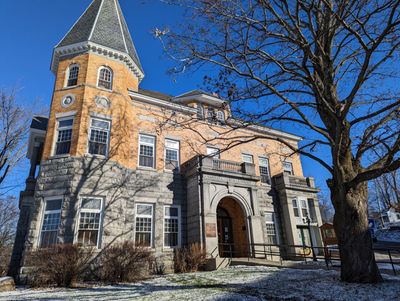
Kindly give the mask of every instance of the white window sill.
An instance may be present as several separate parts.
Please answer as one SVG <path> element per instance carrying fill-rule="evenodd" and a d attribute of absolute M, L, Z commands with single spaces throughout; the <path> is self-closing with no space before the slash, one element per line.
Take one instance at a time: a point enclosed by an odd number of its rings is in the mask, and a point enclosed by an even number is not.
<path fill-rule="evenodd" d="M 109 157 L 107 156 L 97 154 L 93 154 L 87 153 L 83 156 L 90 158 L 95 158 L 105 160 L 105 159 L 109 159 Z"/>
<path fill-rule="evenodd" d="M 49 159 L 53 159 L 68 158 L 72 156 L 69 154 L 60 154 L 58 155 L 54 155 L 49 157 Z"/>
<path fill-rule="evenodd" d="M 155 171 L 156 173 L 157 169 L 152 167 L 139 166 L 138 164 L 137 168 L 138 170 L 151 171 Z"/>

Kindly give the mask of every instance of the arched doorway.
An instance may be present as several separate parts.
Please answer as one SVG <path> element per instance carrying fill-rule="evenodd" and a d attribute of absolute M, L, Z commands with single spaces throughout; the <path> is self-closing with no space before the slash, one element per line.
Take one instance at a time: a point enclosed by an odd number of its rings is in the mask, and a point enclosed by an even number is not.
<path fill-rule="evenodd" d="M 218 241 L 219 253 L 220 257 L 243 257 L 247 256 L 248 245 L 247 226 L 245 215 L 239 203 L 233 198 L 225 197 L 219 203 L 217 209 L 217 221 Z"/>

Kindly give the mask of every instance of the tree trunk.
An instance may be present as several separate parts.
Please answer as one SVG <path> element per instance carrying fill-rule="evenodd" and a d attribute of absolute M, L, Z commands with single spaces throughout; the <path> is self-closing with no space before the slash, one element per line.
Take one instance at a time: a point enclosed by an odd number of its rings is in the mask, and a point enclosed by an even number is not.
<path fill-rule="evenodd" d="M 372 238 L 369 231 L 368 224 L 368 190 L 367 183 L 360 184 L 355 187 L 348 190 L 344 189 L 343 183 L 336 183 L 331 189 L 332 200 L 335 207 L 334 226 L 338 240 L 341 262 L 341 280 L 346 282 L 369 283 L 381 282 L 382 278 L 376 263 L 374 253 L 372 247 Z"/>

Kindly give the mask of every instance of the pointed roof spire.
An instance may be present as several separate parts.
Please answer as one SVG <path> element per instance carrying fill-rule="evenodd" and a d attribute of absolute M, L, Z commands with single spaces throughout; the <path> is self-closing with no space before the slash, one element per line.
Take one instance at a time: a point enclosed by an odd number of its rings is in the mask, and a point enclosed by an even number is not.
<path fill-rule="evenodd" d="M 91 51 L 117 57 L 126 63 L 139 78 L 143 79 L 144 73 L 127 25 L 120 6 L 118 0 L 94 0 L 78 20 L 55 48 L 52 67 L 56 65 L 60 56 L 78 52 L 75 50 L 87 51 Z"/>

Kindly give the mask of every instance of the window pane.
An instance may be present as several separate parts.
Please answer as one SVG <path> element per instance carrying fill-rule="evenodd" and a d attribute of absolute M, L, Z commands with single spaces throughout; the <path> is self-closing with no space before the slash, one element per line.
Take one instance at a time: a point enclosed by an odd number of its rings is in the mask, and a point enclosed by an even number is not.
<path fill-rule="evenodd" d="M 152 214 L 152 205 L 144 205 L 140 204 L 138 205 L 137 206 L 137 214 L 140 215 L 147 215 L 151 216 Z"/>
<path fill-rule="evenodd" d="M 179 141 L 172 140 L 168 139 L 166 139 L 165 142 L 165 147 L 170 149 L 179 150 Z"/>
<path fill-rule="evenodd" d="M 101 208 L 101 200 L 99 199 L 84 198 L 83 200 L 82 198 L 82 208 L 85 209 L 95 209 L 100 210 Z"/>
<path fill-rule="evenodd" d="M 266 213 L 265 214 L 265 218 L 266 222 L 274 223 L 274 213 L 272 212 L 268 212 Z"/>
<path fill-rule="evenodd" d="M 55 200 L 47 200 L 46 203 L 45 207 L 45 211 L 50 211 L 59 210 L 61 209 L 62 199 L 57 199 Z"/>
<path fill-rule="evenodd" d="M 174 207 L 165 207 L 165 216 L 176 217 L 178 217 L 178 208 Z"/>
<path fill-rule="evenodd" d="M 100 71 L 99 76 L 98 86 L 101 87 L 103 87 L 110 90 L 112 89 L 112 72 L 111 70 L 106 68 L 102 68 Z"/>
<path fill-rule="evenodd" d="M 109 129 L 109 122 L 102 120 L 96 119 L 92 119 L 92 126 L 95 127 L 101 128 L 103 129 L 107 129 L 105 130 Z"/>
<path fill-rule="evenodd" d="M 142 135 L 140 135 L 140 142 L 151 144 L 154 144 L 155 140 L 156 139 L 152 136 Z"/>
<path fill-rule="evenodd" d="M 275 225 L 272 223 L 268 223 L 266 224 L 267 242 L 270 244 L 277 244 L 276 234 L 275 229 Z"/>
<path fill-rule="evenodd" d="M 79 67 L 77 66 L 72 66 L 74 67 L 70 67 L 69 72 L 69 76 L 67 84 L 68 87 L 77 85 L 77 83 L 79 72 Z"/>
<path fill-rule="evenodd" d="M 62 119 L 64 120 L 59 120 L 59 128 L 64 127 L 69 127 L 73 125 L 73 119 Z"/>
<path fill-rule="evenodd" d="M 242 161 L 248 163 L 253 163 L 253 156 L 251 155 L 246 154 L 242 154 Z"/>
<path fill-rule="evenodd" d="M 269 160 L 266 158 L 261 158 L 260 156 L 259 161 L 259 165 L 267 168 L 269 167 Z"/>

